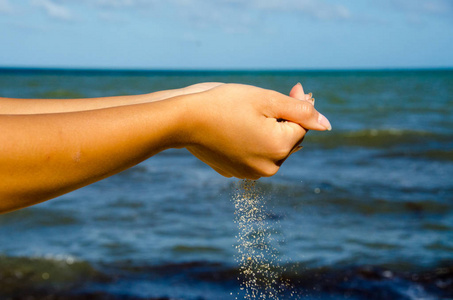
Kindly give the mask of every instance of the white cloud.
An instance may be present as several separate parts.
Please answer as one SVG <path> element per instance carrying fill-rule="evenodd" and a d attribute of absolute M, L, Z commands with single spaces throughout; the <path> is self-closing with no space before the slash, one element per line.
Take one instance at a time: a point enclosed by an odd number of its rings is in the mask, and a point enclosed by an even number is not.
<path fill-rule="evenodd" d="M 13 12 L 13 10 L 12 6 L 8 0 L 0 0 L 0 13 L 9 13 Z"/>
<path fill-rule="evenodd" d="M 267 13 L 271 12 L 291 12 L 300 13 L 317 19 L 326 20 L 332 20 L 345 19 L 349 18 L 351 14 L 349 10 L 346 6 L 336 3 L 332 4 L 322 0 L 166 0 L 165 1 L 154 0 L 85 0 L 80 2 L 88 3 L 101 8 L 118 9 L 126 8 L 139 10 L 152 7 L 156 9 L 164 5 L 172 8 L 174 12 L 180 15 L 184 14 L 189 17 L 193 16 L 208 20 L 213 20 L 212 15 L 228 14 L 242 18 L 252 10 L 256 12 L 259 11 Z M 229 22 L 233 23 L 237 20 L 229 19 Z M 70 2 L 67 0 L 58 0 L 61 2 Z"/>
<path fill-rule="evenodd" d="M 277 13 L 283 13 L 323 21 L 355 20 L 361 16 L 352 13 L 357 5 L 362 0 L 346 1 L 324 0 L 77 0 L 30 0 L 33 5 L 41 7 L 48 15 L 58 19 L 67 20 L 73 19 L 74 15 L 68 6 L 88 6 L 98 11 L 100 17 L 104 11 L 116 11 L 121 14 L 126 8 L 129 15 L 125 18 L 132 18 L 130 12 L 160 14 L 163 10 L 165 13 L 174 12 L 169 17 L 182 17 L 193 22 L 196 18 L 198 23 L 224 27 L 244 20 L 248 20 L 250 15 L 256 14 L 269 15 Z M 422 0 L 418 1 L 408 0 L 381 0 L 376 2 L 369 0 L 369 10 L 381 7 L 386 11 L 403 13 L 410 17 L 416 16 L 421 17 L 425 14 L 444 16 L 453 16 L 453 0 Z M 0 0 L 0 12 L 11 12 L 10 0 Z"/>
<path fill-rule="evenodd" d="M 341 4 L 327 2 L 331 0 L 81 0 L 77 1 L 71 0 L 30 0 L 33 5 L 41 7 L 51 17 L 63 20 L 71 20 L 75 17 L 67 6 L 89 6 L 93 9 L 98 10 L 98 15 L 105 19 L 105 11 L 116 11 L 121 14 L 126 8 L 129 15 L 125 18 L 133 18 L 130 12 L 154 14 L 174 12 L 168 17 L 173 18 L 182 18 L 197 26 L 201 24 L 223 28 L 234 28 L 255 23 L 250 16 L 258 14 L 267 15 L 278 13 L 289 13 L 293 15 L 298 14 L 303 17 L 308 17 L 324 21 L 341 20 L 350 18 L 351 14 L 348 8 Z M 0 0 L 0 4 L 5 2 L 9 0 Z"/>
<path fill-rule="evenodd" d="M 70 21 L 68 20 L 73 20 L 73 16 L 67 7 L 64 6 L 60 4 L 58 4 L 50 0 L 31 0 L 31 4 L 38 7 L 42 8 L 50 17 L 61 20 Z"/>
<path fill-rule="evenodd" d="M 166 0 L 165 5 L 171 9 L 172 13 L 170 17 L 179 19 L 198 29 L 218 29 L 225 33 L 237 34 L 238 33 L 249 33 L 257 30 L 262 31 L 268 31 L 272 27 L 274 16 L 279 15 L 278 17 L 299 18 L 311 19 L 323 21 L 335 21 L 349 19 L 351 18 L 351 14 L 348 8 L 342 5 L 335 3 L 331 4 L 324 0 Z M 162 8 L 162 4 L 153 6 L 158 11 Z M 135 0 L 136 4 L 140 4 L 140 0 Z"/>

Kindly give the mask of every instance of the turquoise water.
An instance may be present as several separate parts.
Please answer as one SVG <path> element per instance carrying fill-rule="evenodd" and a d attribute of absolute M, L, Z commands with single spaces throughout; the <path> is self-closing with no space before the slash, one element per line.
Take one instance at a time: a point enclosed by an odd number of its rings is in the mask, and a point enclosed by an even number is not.
<path fill-rule="evenodd" d="M 207 81 L 232 82 L 250 84 L 287 93 L 296 82 L 301 82 L 307 92 L 314 92 L 317 107 L 333 124 L 332 132 L 309 132 L 303 143 L 304 148 L 286 161 L 277 175 L 256 182 L 266 197 L 269 227 L 273 229 L 280 261 L 287 267 L 283 276 L 291 281 L 300 298 L 307 299 L 445 299 L 453 297 L 453 70 L 276 72 L 135 72 L 2 69 L 0 73 L 0 95 L 6 97 L 72 98 L 144 93 Z M 238 180 L 223 178 L 183 150 L 171 150 L 160 154 L 127 171 L 54 200 L 0 217 L 0 298 L 24 299 L 31 295 L 39 299 L 51 295 L 73 299 L 240 299 L 235 248 L 237 231 L 232 197 L 238 185 Z M 289 293 L 280 299 L 291 299 Z"/>

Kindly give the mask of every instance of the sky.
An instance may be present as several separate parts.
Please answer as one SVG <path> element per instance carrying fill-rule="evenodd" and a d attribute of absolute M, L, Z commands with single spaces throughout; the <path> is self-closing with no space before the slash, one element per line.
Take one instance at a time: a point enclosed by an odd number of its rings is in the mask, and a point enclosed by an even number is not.
<path fill-rule="evenodd" d="M 415 68 L 453 68 L 453 0 L 204 0 L 0 0 L 0 67 L 35 67 L 131 69 L 349 69 Z"/>

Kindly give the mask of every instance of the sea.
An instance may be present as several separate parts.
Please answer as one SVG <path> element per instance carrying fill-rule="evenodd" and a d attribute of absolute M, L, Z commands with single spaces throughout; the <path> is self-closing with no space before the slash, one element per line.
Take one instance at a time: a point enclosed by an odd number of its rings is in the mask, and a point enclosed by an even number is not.
<path fill-rule="evenodd" d="M 18 98 L 73 98 L 139 94 L 182 87 L 206 81 L 248 84 L 288 94 L 294 84 L 301 82 L 306 92 L 313 92 L 316 108 L 330 119 L 333 129 L 329 132 L 309 131 L 302 144 L 304 148 L 290 157 L 275 176 L 258 180 L 252 184 L 264 202 L 261 207 L 272 244 L 272 261 L 280 270 L 276 284 L 284 283 L 275 299 L 368 299 L 453 299 L 453 69 L 391 70 L 309 70 L 227 71 L 33 69 L 1 68 L 0 73 L 0 96 Z M 242 190 L 242 180 L 222 177 L 182 148 L 163 152 L 119 174 L 44 203 L 0 216 L 0 299 L 70 299 L 137 300 L 148 299 L 215 300 L 252 298 L 244 291 L 238 258 L 238 246 L 240 233 L 234 199 Z M 265 299 L 258 290 L 253 299 Z"/>

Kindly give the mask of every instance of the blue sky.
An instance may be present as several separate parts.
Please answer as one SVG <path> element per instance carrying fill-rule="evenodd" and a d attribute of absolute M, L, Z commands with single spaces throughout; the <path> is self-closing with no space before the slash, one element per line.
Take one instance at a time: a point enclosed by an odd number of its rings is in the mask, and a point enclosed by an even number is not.
<path fill-rule="evenodd" d="M 453 67 L 453 0 L 349 0 L 345 1 L 329 0 L 0 0 L 0 66 L 44 67 L 112 68 L 169 69 L 320 69 Z"/>

